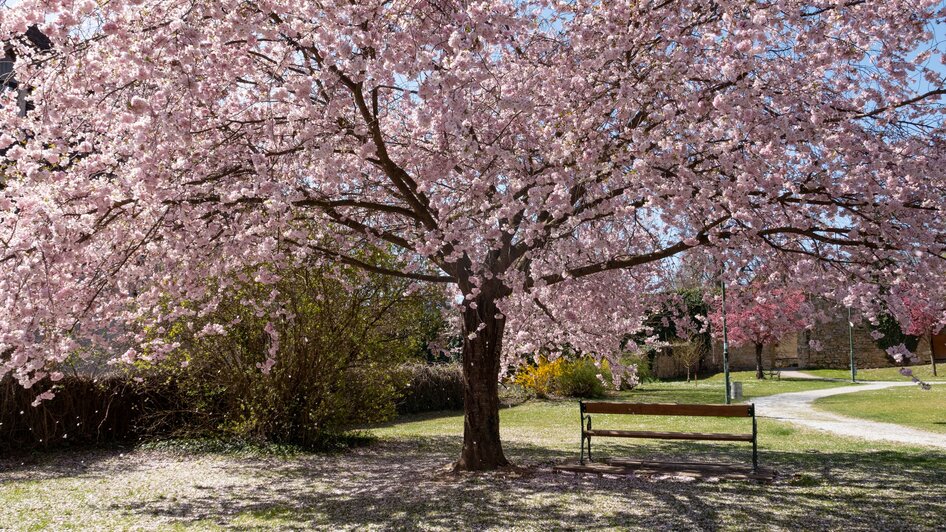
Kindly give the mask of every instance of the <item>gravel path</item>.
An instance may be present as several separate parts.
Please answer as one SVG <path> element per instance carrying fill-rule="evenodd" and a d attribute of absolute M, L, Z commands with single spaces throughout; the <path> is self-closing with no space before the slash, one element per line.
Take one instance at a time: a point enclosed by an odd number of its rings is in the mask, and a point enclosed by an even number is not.
<path fill-rule="evenodd" d="M 847 382 L 850 380 L 848 379 L 826 378 L 795 370 L 783 370 L 779 373 L 782 378 L 786 378 L 808 380 L 822 380 L 838 382 Z"/>
<path fill-rule="evenodd" d="M 946 436 L 911 428 L 900 425 L 847 417 L 815 409 L 812 404 L 816 399 L 835 395 L 882 389 L 899 386 L 915 386 L 914 382 L 877 382 L 825 389 L 779 394 L 754 399 L 758 416 L 776 419 L 844 436 L 859 438 L 872 441 L 887 441 L 946 449 Z M 790 376 L 794 378 L 818 378 L 801 372 L 782 372 L 783 377 Z"/>

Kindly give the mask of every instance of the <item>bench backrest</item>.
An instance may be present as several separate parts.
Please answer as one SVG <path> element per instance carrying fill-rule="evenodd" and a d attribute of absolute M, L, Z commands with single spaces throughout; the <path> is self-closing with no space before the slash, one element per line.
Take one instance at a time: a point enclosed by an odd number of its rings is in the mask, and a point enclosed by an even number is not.
<path fill-rule="evenodd" d="M 591 414 L 624 414 L 647 415 L 689 416 L 724 417 L 752 417 L 754 413 L 754 404 L 729 405 L 636 403 L 610 402 L 580 402 L 581 412 Z"/>

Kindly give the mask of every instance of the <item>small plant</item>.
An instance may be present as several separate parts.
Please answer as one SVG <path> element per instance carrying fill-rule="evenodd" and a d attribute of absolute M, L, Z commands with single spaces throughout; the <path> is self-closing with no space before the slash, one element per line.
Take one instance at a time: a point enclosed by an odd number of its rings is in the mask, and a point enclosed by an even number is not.
<path fill-rule="evenodd" d="M 604 382 L 607 376 L 602 374 L 603 370 L 598 368 L 593 361 L 587 358 L 583 358 L 565 363 L 557 380 L 557 390 L 562 396 L 588 398 L 600 398 L 606 394 L 606 388 Z"/>

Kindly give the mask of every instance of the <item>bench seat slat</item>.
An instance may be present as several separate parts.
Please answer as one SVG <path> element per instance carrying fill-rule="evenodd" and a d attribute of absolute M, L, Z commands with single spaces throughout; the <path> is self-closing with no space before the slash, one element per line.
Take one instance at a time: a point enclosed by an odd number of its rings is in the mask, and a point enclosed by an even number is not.
<path fill-rule="evenodd" d="M 589 414 L 624 414 L 647 415 L 729 417 L 752 417 L 752 405 L 745 404 L 735 405 L 670 404 L 644 403 L 598 402 L 582 402 L 583 412 Z"/>
<path fill-rule="evenodd" d="M 754 437 L 750 434 L 703 433 L 656 432 L 650 431 L 601 430 L 597 429 L 584 431 L 585 434 L 590 436 L 613 437 L 643 438 L 656 439 L 679 440 L 734 441 L 742 441 L 751 442 Z"/>

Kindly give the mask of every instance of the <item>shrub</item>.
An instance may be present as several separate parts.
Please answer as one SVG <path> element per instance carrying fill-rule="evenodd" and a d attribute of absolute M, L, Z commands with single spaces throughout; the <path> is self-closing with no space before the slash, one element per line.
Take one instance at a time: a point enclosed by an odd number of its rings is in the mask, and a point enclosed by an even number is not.
<path fill-rule="evenodd" d="M 406 382 L 401 391 L 401 395 L 397 402 L 397 411 L 401 414 L 419 413 L 433 411 L 462 409 L 464 401 L 462 367 L 458 364 L 409 364 L 401 367 L 401 371 L 405 376 L 402 380 Z"/>
<path fill-rule="evenodd" d="M 892 362 L 900 364 L 890 355 L 888 350 L 897 346 L 902 345 L 911 353 L 915 353 L 920 341 L 919 337 L 905 333 L 896 318 L 889 314 L 883 314 L 879 317 L 877 325 L 871 325 L 871 331 L 881 334 L 876 341 L 877 346 L 881 349 L 885 351 L 887 358 Z"/>
<path fill-rule="evenodd" d="M 589 357 L 583 357 L 572 360 L 562 357 L 550 361 L 544 356 L 539 356 L 537 363 L 523 366 L 516 373 L 513 379 L 513 383 L 529 391 L 539 398 L 547 398 L 553 395 L 560 395 L 572 397 L 600 397 L 605 394 L 606 386 L 603 380 L 610 383 L 611 375 L 605 362 L 599 369 Z"/>
<path fill-rule="evenodd" d="M 145 436 L 168 430 L 172 426 L 187 423 L 188 412 L 177 404 L 175 392 L 169 386 L 149 381 L 137 382 L 126 376 L 115 375 L 101 379 L 81 376 L 69 376 L 54 384 L 44 380 L 31 389 L 25 389 L 8 376 L 0 381 L 0 448 L 22 450 L 91 444 L 131 442 Z M 33 407 L 36 395 L 53 388 L 56 396 Z"/>
<path fill-rule="evenodd" d="M 603 379 L 609 379 L 610 375 L 602 368 L 598 368 L 588 357 L 566 362 L 557 378 L 557 390 L 562 396 L 585 398 L 601 398 L 607 393 Z"/>
<path fill-rule="evenodd" d="M 563 370 L 565 362 L 565 358 L 560 358 L 550 361 L 544 356 L 539 356 L 536 364 L 530 364 L 520 367 L 513 379 L 513 383 L 529 391 L 539 398 L 549 398 L 556 390 L 557 382 Z"/>
<path fill-rule="evenodd" d="M 274 324 L 259 316 L 253 305 L 270 297 L 274 287 L 248 282 L 222 300 L 214 314 L 199 320 L 177 322 L 166 335 L 166 342 L 178 342 L 183 346 L 176 355 L 146 369 L 175 383 L 192 409 L 198 413 L 196 426 L 188 427 L 187 436 L 211 432 L 218 436 L 320 447 L 332 444 L 343 431 L 358 425 L 389 420 L 395 415 L 395 402 L 407 376 L 395 369 L 420 350 L 437 305 L 436 292 L 409 291 L 407 281 L 379 275 L 370 275 L 351 269 L 311 267 L 279 272 L 281 278 L 276 284 L 277 303 L 294 317 Z M 273 366 L 268 374 L 260 370 L 274 345 L 272 332 L 279 336 Z M 208 324 L 226 324 L 223 333 L 210 336 L 198 334 Z"/>

